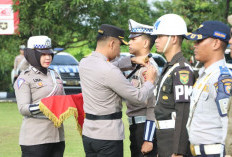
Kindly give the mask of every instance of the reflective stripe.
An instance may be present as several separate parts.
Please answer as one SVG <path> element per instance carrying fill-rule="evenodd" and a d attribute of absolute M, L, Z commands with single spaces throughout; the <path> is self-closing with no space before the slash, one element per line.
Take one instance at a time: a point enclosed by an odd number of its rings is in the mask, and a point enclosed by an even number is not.
<path fill-rule="evenodd" d="M 30 104 L 29 106 L 29 110 L 33 116 L 34 115 L 41 113 L 41 112 L 39 108 L 39 104 Z"/>
<path fill-rule="evenodd" d="M 170 69 L 169 69 L 167 73 L 165 73 L 165 75 L 161 78 L 162 80 L 161 79 L 158 91 L 156 90 L 158 89 L 154 89 L 157 91 L 158 93 L 156 99 L 157 99 L 156 102 L 155 106 L 158 102 L 159 96 L 161 88 L 162 87 L 164 82 L 168 76 L 169 74 L 170 76 L 170 74 L 175 68 L 179 66 L 179 63 L 174 64 Z M 156 97 L 156 94 L 155 95 Z"/>
<path fill-rule="evenodd" d="M 154 121 L 147 120 L 145 126 L 145 130 L 144 139 L 145 141 L 149 141 L 152 142 L 153 140 L 154 135 L 156 126 Z"/>

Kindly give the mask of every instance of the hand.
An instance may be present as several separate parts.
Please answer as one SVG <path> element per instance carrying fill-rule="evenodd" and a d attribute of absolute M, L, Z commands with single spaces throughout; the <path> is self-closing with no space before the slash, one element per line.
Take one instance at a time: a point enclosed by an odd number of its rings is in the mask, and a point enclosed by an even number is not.
<path fill-rule="evenodd" d="M 150 81 L 153 85 L 155 81 L 157 76 L 157 71 L 154 67 L 154 66 L 148 64 L 147 66 L 146 64 L 147 70 L 147 71 L 145 75 L 147 76 L 145 77 L 147 81 Z"/>
<path fill-rule="evenodd" d="M 231 155 L 225 155 L 225 157 L 232 157 Z"/>
<path fill-rule="evenodd" d="M 133 63 L 143 65 L 141 66 L 146 66 L 147 64 L 147 58 L 146 60 L 147 56 L 147 55 L 143 56 L 140 56 L 132 57 L 131 60 Z"/>
<path fill-rule="evenodd" d="M 172 156 L 170 157 L 183 157 L 183 155 L 178 155 L 172 154 Z"/>
<path fill-rule="evenodd" d="M 142 154 L 146 154 L 150 152 L 151 150 L 152 152 L 153 147 L 153 143 L 152 142 L 144 141 L 144 142 L 141 149 Z"/>

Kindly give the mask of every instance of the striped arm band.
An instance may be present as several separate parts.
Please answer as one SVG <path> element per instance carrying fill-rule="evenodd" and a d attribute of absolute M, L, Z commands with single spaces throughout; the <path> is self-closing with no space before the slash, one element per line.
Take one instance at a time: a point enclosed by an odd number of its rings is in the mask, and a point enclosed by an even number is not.
<path fill-rule="evenodd" d="M 153 140 L 156 126 L 154 121 L 146 120 L 145 126 L 144 130 L 145 128 L 144 133 L 144 141 L 147 141 L 152 142 Z"/>
<path fill-rule="evenodd" d="M 39 108 L 39 104 L 30 104 L 29 106 L 29 110 L 33 116 L 34 115 L 41 113 L 41 112 Z"/>

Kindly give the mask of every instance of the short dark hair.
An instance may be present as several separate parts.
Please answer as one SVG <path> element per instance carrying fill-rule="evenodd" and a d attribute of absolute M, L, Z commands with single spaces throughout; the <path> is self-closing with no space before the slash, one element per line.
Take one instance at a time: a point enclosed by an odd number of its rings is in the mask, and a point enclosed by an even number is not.
<path fill-rule="evenodd" d="M 222 41 L 221 42 L 221 46 L 223 50 L 223 53 L 226 49 L 228 44 L 226 42 Z"/>
<path fill-rule="evenodd" d="M 149 40 L 149 49 L 151 50 L 155 42 L 156 38 L 156 36 L 155 35 L 143 34 L 142 36 Z"/>
<path fill-rule="evenodd" d="M 107 39 L 111 36 L 97 36 L 97 42 L 109 40 Z"/>

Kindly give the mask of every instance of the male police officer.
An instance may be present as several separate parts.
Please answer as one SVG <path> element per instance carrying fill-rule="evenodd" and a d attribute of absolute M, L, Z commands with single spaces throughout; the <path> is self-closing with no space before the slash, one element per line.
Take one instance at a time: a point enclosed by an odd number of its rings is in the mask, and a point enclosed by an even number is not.
<path fill-rule="evenodd" d="M 155 157 L 157 154 L 157 150 L 156 141 L 154 140 L 155 124 L 154 109 L 155 101 L 154 97 L 149 100 L 148 107 L 144 104 L 139 105 L 131 102 L 127 100 L 127 112 L 130 128 L 129 126 L 130 132 L 130 140 L 131 142 L 130 147 L 131 153 L 131 157 L 143 157 L 143 154 L 146 154 L 147 157 Z M 154 44 L 155 40 L 155 36 L 152 36 L 153 28 L 152 26 L 145 25 L 138 23 L 131 19 L 129 21 L 129 27 L 130 33 L 129 40 L 130 38 L 129 45 L 129 49 L 130 53 L 136 56 L 144 56 L 149 55 L 150 51 Z M 137 88 L 141 88 L 146 79 L 145 75 L 147 68 L 142 66 L 132 77 L 131 83 Z M 158 74 L 156 79 L 158 81 L 159 73 L 158 66 L 152 57 L 149 60 L 150 64 L 154 66 L 157 70 Z M 158 82 L 156 80 L 154 85 Z"/>
<path fill-rule="evenodd" d="M 217 21 L 204 21 L 200 26 L 194 33 L 190 33 L 186 34 L 186 38 L 190 40 L 194 40 L 195 42 L 194 46 L 195 50 L 194 51 L 196 59 L 205 65 L 200 70 L 198 79 L 194 86 L 192 93 L 191 99 L 190 112 L 187 127 L 189 135 L 189 139 L 191 144 L 191 149 L 192 155 L 197 156 L 201 156 L 214 157 L 218 156 L 223 155 L 224 149 L 225 140 L 227 128 L 227 105 L 229 97 L 230 89 L 232 78 L 228 69 L 224 58 L 224 53 L 230 38 L 230 28 L 225 24 L 221 22 Z"/>
<path fill-rule="evenodd" d="M 188 151 L 188 137 L 186 127 L 187 120 L 189 112 L 189 105 L 190 101 L 189 92 L 192 88 L 194 80 L 193 72 L 189 64 L 181 52 L 181 46 L 183 38 L 182 36 L 187 33 L 187 29 L 185 21 L 178 15 L 174 14 L 167 14 L 160 17 L 156 22 L 154 26 L 154 34 L 158 36 L 155 42 L 157 51 L 163 53 L 167 59 L 167 63 L 164 67 L 160 78 L 158 82 L 157 95 L 156 93 L 157 100 L 155 108 L 155 115 L 157 122 L 156 126 L 157 128 L 156 132 L 158 149 L 158 157 L 182 156 L 187 155 Z"/>
<path fill-rule="evenodd" d="M 14 81 L 15 81 L 20 73 L 20 72 L 25 70 L 29 67 L 29 63 L 27 61 L 24 56 L 24 53 L 25 45 L 20 45 L 20 54 L 15 57 L 14 64 Z"/>
<path fill-rule="evenodd" d="M 81 60 L 79 68 L 84 102 L 84 109 L 86 116 L 83 127 L 83 141 L 85 152 L 87 157 L 123 157 L 123 149 L 124 129 L 123 124 L 121 119 L 122 115 L 121 108 L 122 110 L 122 101 L 121 97 L 134 103 L 145 103 L 152 97 L 154 88 L 153 82 L 154 83 L 156 74 L 153 66 L 148 66 L 147 75 L 147 80 L 140 89 L 135 88 L 124 76 L 118 67 L 114 66 L 110 61 L 120 54 L 120 45 L 125 43 L 123 39 L 124 37 L 124 31 L 117 27 L 103 23 L 98 31 L 96 50 L 89 56 Z M 119 67 L 124 64 L 118 64 Z"/>

